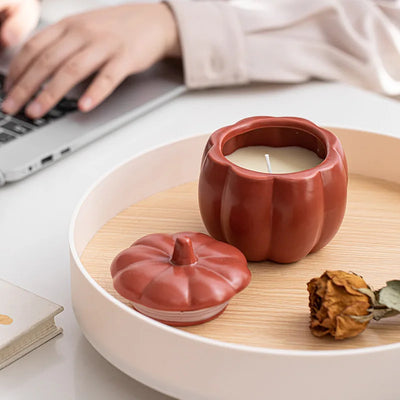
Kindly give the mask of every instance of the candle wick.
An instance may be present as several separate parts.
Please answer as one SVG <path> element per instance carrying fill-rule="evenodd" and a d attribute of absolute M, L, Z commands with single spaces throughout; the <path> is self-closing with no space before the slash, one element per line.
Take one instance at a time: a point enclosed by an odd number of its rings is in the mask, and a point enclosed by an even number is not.
<path fill-rule="evenodd" d="M 265 154 L 265 157 L 267 165 L 267 171 L 268 173 L 272 173 L 272 169 L 271 167 L 269 154 Z"/>

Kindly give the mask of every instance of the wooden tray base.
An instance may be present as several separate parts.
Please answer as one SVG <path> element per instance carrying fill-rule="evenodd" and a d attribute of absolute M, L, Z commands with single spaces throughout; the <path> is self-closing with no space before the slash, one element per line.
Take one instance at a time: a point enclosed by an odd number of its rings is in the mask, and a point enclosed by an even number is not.
<path fill-rule="evenodd" d="M 362 176 L 351 175 L 349 185 L 349 195 L 346 215 L 342 227 L 332 242 L 322 250 L 294 264 L 283 265 L 267 262 L 249 264 L 252 274 L 252 280 L 248 288 L 233 299 L 224 313 L 216 319 L 204 324 L 180 329 L 202 336 L 228 342 L 253 346 L 284 349 L 316 350 L 360 348 L 393 343 L 400 341 L 400 317 L 370 323 L 369 329 L 356 338 L 340 341 L 329 338 L 318 339 L 312 336 L 308 328 L 309 320 L 307 282 L 327 269 L 339 269 L 356 272 L 364 277 L 367 282 L 377 289 L 383 286 L 387 280 L 400 278 L 400 185 Z M 90 241 L 81 257 L 82 264 L 99 285 L 122 302 L 128 304 L 113 288 L 109 267 L 115 255 L 141 237 L 149 233 L 162 232 L 197 231 L 207 233 L 202 223 L 197 204 L 197 181 L 161 192 L 131 206 L 107 222 Z"/>

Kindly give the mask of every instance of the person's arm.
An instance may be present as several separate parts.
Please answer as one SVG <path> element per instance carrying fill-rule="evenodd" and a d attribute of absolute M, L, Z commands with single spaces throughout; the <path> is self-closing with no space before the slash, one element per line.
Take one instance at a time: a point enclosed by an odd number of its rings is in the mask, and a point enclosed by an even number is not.
<path fill-rule="evenodd" d="M 330 0 L 206 1 L 195 1 L 169 0 L 168 2 L 176 17 L 180 34 L 186 84 L 191 88 L 199 88 L 215 86 L 238 84 L 254 81 L 285 82 L 301 82 L 313 78 L 343 81 L 390 95 L 400 95 L 400 5 L 398 1 L 348 0 Z"/>
<path fill-rule="evenodd" d="M 95 73 L 93 81 L 79 100 L 78 105 L 81 111 L 90 111 L 106 98 L 126 76 L 142 71 L 164 57 L 182 55 L 187 87 L 192 88 L 241 84 L 253 81 L 299 82 L 314 78 L 342 80 L 388 94 L 400 94 L 400 6 L 393 0 L 381 2 L 370 0 L 279 0 L 257 1 L 250 0 L 234 1 L 186 1 L 170 0 L 163 4 L 129 4 L 97 10 L 67 18 L 47 28 L 29 40 L 12 62 L 6 82 L 7 96 L 1 108 L 4 112 L 14 114 L 30 101 L 24 112 L 32 118 L 38 118 L 45 114 L 75 85 Z"/>

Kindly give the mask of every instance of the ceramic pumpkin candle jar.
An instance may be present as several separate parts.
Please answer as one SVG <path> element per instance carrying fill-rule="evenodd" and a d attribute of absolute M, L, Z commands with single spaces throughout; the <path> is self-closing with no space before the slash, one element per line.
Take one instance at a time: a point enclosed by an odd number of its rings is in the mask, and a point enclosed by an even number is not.
<path fill-rule="evenodd" d="M 250 282 L 251 274 L 247 266 L 246 258 L 239 250 L 228 244 L 216 240 L 205 234 L 190 232 L 183 232 L 172 235 L 166 234 L 150 234 L 140 239 L 116 256 L 111 265 L 111 272 L 114 287 L 120 295 L 129 300 L 136 310 L 152 318 L 173 326 L 184 326 L 198 324 L 213 319 L 223 312 L 231 298 L 246 287 Z"/>
<path fill-rule="evenodd" d="M 249 261 L 270 260 L 281 263 L 289 263 L 297 261 L 305 256 L 322 248 L 333 238 L 340 226 L 344 215 L 346 204 L 348 175 L 345 155 L 340 142 L 334 134 L 304 119 L 287 117 L 252 117 L 220 129 L 211 135 L 204 151 L 199 182 L 199 203 L 202 219 L 208 231 L 214 238 L 230 243 L 242 251 Z M 264 173 L 242 168 L 225 158 L 240 148 L 249 146 L 267 146 L 276 147 L 297 146 L 313 151 L 321 158 L 321 163 L 312 168 L 293 173 Z"/>

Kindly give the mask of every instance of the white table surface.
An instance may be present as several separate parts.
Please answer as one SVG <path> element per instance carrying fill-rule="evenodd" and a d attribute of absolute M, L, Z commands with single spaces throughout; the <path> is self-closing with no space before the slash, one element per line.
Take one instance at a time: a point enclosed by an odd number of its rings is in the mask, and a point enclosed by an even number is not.
<path fill-rule="evenodd" d="M 400 102 L 341 84 L 313 82 L 301 85 L 268 85 L 188 93 L 119 129 L 76 153 L 25 180 L 0 188 L 0 276 L 5 279 L 65 306 L 65 311 L 57 317 L 57 323 L 64 328 L 64 334 L 50 341 L 0 372 L 0 398 L 8 400 L 27 399 L 53 400 L 82 399 L 86 400 L 119 399 L 161 400 L 169 398 L 146 387 L 125 375 L 102 358 L 84 338 L 75 319 L 71 305 L 68 242 L 68 230 L 71 214 L 79 199 L 93 182 L 121 161 L 153 147 L 194 135 L 211 132 L 220 127 L 251 115 L 287 115 L 308 118 L 318 124 L 357 128 L 396 135 L 400 137 Z"/>

